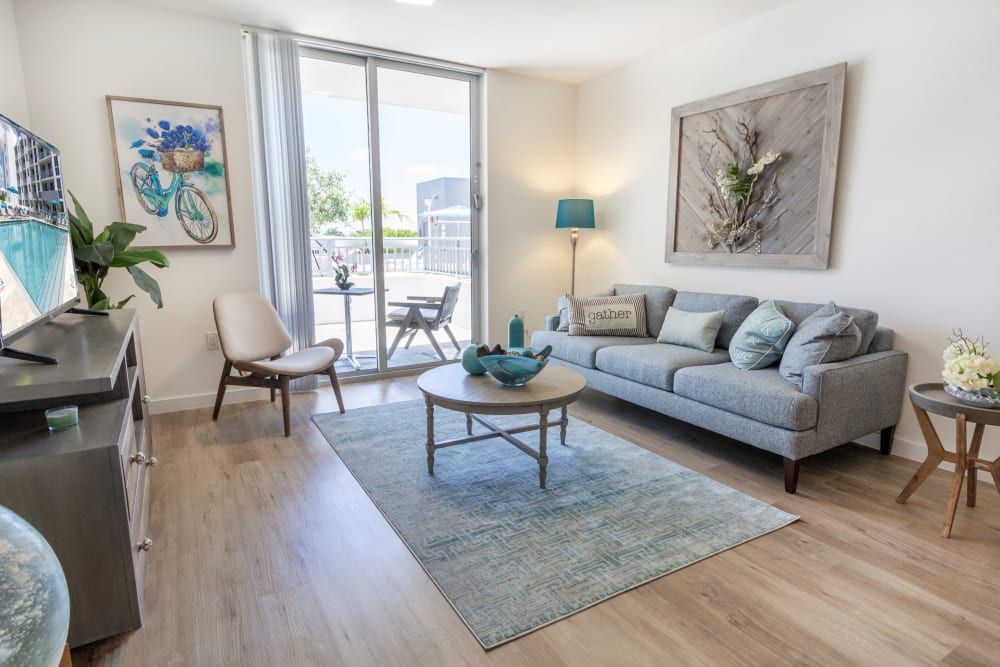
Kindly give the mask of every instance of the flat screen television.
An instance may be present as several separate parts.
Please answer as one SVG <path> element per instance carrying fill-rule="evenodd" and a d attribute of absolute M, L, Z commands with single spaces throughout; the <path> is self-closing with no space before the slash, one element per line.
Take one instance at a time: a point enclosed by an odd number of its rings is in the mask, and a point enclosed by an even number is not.
<path fill-rule="evenodd" d="M 55 147 L 4 116 L 0 115 L 0 355 L 51 363 L 55 361 L 10 349 L 10 344 L 32 328 L 73 307 L 79 300 L 59 151 Z"/>

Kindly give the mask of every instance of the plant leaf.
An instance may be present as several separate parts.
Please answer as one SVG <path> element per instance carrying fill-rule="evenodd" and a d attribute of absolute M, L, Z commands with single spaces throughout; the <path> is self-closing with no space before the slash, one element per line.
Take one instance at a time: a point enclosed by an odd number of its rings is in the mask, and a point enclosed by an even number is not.
<path fill-rule="evenodd" d="M 93 226 L 88 216 L 73 193 L 69 192 L 73 202 L 76 215 L 70 214 L 71 224 L 75 220 L 76 225 L 79 229 L 81 240 L 85 242 L 79 245 L 88 245 L 93 242 Z"/>
<path fill-rule="evenodd" d="M 133 294 L 111 307 L 114 309 L 120 309 L 124 307 L 129 301 L 136 296 Z"/>
<path fill-rule="evenodd" d="M 163 268 L 169 266 L 169 261 L 159 250 L 143 249 L 134 249 L 117 252 L 110 266 L 115 267 L 125 267 L 135 265 L 147 261 L 159 268 Z"/>
<path fill-rule="evenodd" d="M 77 260 L 105 266 L 109 266 L 114 258 L 115 254 L 115 249 L 113 245 L 109 243 L 95 243 L 74 249 L 74 254 Z"/>
<path fill-rule="evenodd" d="M 138 233 L 145 231 L 146 227 L 139 225 L 121 222 L 113 222 L 104 229 L 108 234 L 108 239 L 118 252 L 126 249 Z"/>
<path fill-rule="evenodd" d="M 163 303 L 160 288 L 156 280 L 137 266 L 134 265 L 126 267 L 138 287 L 149 294 L 151 298 L 157 306 L 157 308 L 163 308 Z"/>
<path fill-rule="evenodd" d="M 98 311 L 103 310 L 109 310 L 110 308 L 109 302 L 106 297 L 94 303 L 89 304 L 89 309 Z"/>

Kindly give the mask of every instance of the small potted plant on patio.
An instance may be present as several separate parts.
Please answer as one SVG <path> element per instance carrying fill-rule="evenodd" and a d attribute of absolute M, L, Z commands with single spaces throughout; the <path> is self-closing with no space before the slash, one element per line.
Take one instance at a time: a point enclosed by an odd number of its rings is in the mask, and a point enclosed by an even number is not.
<path fill-rule="evenodd" d="M 336 285 L 342 290 L 348 290 L 354 283 L 349 280 L 351 269 L 348 265 L 344 263 L 344 257 L 339 254 L 334 257 L 336 264 L 334 274 Z"/>

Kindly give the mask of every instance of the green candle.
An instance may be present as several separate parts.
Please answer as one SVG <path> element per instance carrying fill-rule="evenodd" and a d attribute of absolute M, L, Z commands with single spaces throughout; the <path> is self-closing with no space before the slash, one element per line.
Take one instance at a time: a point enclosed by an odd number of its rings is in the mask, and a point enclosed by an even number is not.
<path fill-rule="evenodd" d="M 45 411 L 45 415 L 48 425 L 49 431 L 63 430 L 78 424 L 78 407 L 74 405 L 51 408 Z"/>

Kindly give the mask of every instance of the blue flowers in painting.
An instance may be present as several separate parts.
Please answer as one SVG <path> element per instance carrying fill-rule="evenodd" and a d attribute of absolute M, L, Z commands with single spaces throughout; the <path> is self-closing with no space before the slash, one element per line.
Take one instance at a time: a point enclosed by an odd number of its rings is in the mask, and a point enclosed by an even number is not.
<path fill-rule="evenodd" d="M 210 150 L 211 143 L 205 131 L 199 128 L 184 124 L 171 125 L 168 120 L 159 120 L 154 127 L 144 127 L 144 132 L 148 139 L 142 139 L 132 142 L 131 147 L 137 149 L 141 157 L 151 160 L 154 156 L 154 151 L 149 148 L 141 149 L 141 146 L 146 145 L 160 151 L 184 149 L 206 152 Z M 148 118 L 146 122 L 153 123 Z"/>

